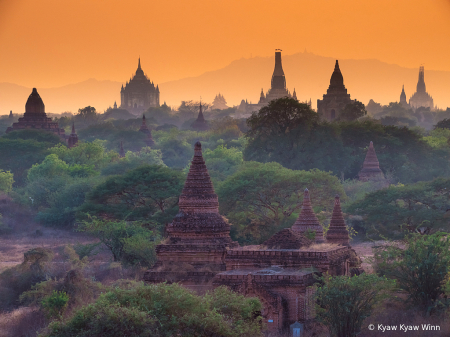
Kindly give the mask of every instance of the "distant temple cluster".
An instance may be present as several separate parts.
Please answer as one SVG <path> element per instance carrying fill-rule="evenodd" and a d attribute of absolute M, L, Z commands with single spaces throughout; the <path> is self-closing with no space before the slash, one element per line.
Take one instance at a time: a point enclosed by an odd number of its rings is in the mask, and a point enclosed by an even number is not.
<path fill-rule="evenodd" d="M 155 86 L 145 74 L 141 67 L 140 58 L 138 59 L 138 67 L 135 74 L 125 86 L 122 85 L 121 92 L 121 103 L 120 108 L 126 109 L 131 113 L 135 115 L 141 114 L 151 107 L 160 107 L 160 93 L 158 84 Z"/>
<path fill-rule="evenodd" d="M 426 87 L 424 79 L 424 67 L 420 65 L 419 71 L 419 75 L 416 92 L 412 95 L 408 104 L 406 98 L 406 94 L 404 90 L 404 85 L 400 97 L 400 104 L 406 109 L 411 109 L 416 110 L 421 107 L 428 108 L 432 111 L 436 109 L 432 96 L 426 91 Z"/>
<path fill-rule="evenodd" d="M 274 235 L 261 245 L 241 247 L 230 238 L 230 225 L 226 219 L 219 214 L 219 204 L 202 153 L 201 143 L 197 142 L 194 149 L 195 153 L 179 201 L 179 212 L 167 228 L 168 237 L 166 242 L 156 247 L 157 263 L 143 275 L 146 283 L 177 282 L 200 293 L 224 285 L 247 296 L 256 296 L 262 301 L 264 308 L 262 314 L 271 331 L 279 331 L 296 322 L 303 322 L 314 317 L 313 285 L 315 272 L 327 272 L 331 275 L 356 275 L 362 273 L 360 260 L 349 244 L 349 234 L 345 224 L 341 209 L 339 196 L 335 197 L 334 207 L 329 229 L 325 237 L 321 226 L 312 208 L 309 191 L 305 189 L 301 213 L 291 228 L 284 229 Z"/>
<path fill-rule="evenodd" d="M 18 122 L 12 124 L 12 126 L 7 128 L 6 133 L 19 130 L 32 129 L 45 131 L 54 133 L 66 142 L 69 147 L 73 147 L 77 145 L 78 141 L 78 137 L 76 133 L 74 123 L 72 126 L 72 131 L 70 135 L 65 135 L 65 130 L 59 127 L 58 123 L 52 121 L 52 118 L 47 117 L 43 101 L 38 93 L 36 88 L 33 88 L 32 92 L 28 98 L 25 107 L 25 112 L 23 117 L 19 118 Z M 10 118 L 12 118 L 12 110 L 10 113 Z"/>

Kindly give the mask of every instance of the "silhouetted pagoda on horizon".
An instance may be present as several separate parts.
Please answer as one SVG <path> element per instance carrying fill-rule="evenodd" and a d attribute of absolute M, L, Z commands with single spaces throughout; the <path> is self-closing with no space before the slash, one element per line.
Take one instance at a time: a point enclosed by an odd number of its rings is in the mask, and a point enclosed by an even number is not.
<path fill-rule="evenodd" d="M 322 100 L 317 99 L 317 112 L 321 118 L 326 120 L 331 121 L 339 117 L 340 112 L 344 109 L 346 105 L 352 102 L 350 98 L 350 94 L 347 93 L 347 90 L 344 85 L 344 81 L 342 73 L 341 73 L 338 60 L 336 60 L 335 67 L 330 80 L 330 84 L 326 94 L 324 94 Z"/>
<path fill-rule="evenodd" d="M 326 241 L 330 243 L 335 243 L 346 246 L 350 246 L 349 242 L 350 238 L 349 237 L 349 233 L 347 229 L 343 215 L 340 204 L 340 197 L 336 194 L 334 207 L 330 224 L 329 228 L 326 234 Z"/>
<path fill-rule="evenodd" d="M 147 135 L 146 139 L 145 140 L 146 145 L 150 147 L 153 146 L 154 146 L 155 143 L 152 137 L 151 131 L 148 127 L 146 123 L 145 114 L 143 114 L 142 123 L 140 127 L 139 131 Z"/>
<path fill-rule="evenodd" d="M 191 124 L 191 128 L 197 131 L 205 131 L 209 129 L 208 123 L 207 123 L 203 115 L 201 102 L 200 101 L 199 113 L 197 119 Z"/>
<path fill-rule="evenodd" d="M 71 134 L 68 136 L 67 143 L 69 148 L 75 147 L 78 143 L 78 137 L 76 133 L 75 128 L 74 121 L 72 126 L 72 130 Z"/>
<path fill-rule="evenodd" d="M 434 102 L 432 97 L 428 93 L 426 90 L 426 87 L 424 79 L 424 66 L 420 66 L 419 72 L 419 76 L 417 86 L 416 92 L 412 95 L 409 101 L 409 106 L 415 110 L 421 107 L 430 108 L 431 111 L 435 110 Z"/>
<path fill-rule="evenodd" d="M 28 98 L 25 108 L 25 112 L 23 117 L 19 118 L 18 122 L 7 128 L 6 133 L 13 131 L 25 129 L 36 129 L 55 133 L 56 134 L 65 140 L 65 130 L 60 128 L 57 122 L 52 122 L 52 118 L 47 117 L 45 110 L 45 106 L 36 88 L 33 88 L 32 92 Z"/>
<path fill-rule="evenodd" d="M 315 232 L 315 237 L 314 241 L 318 243 L 324 242 L 323 232 L 323 228 L 320 224 L 312 208 L 309 190 L 305 189 L 304 193 L 304 197 L 301 211 L 297 219 L 292 227 L 292 230 L 305 236 L 305 233 L 309 231 Z"/>
<path fill-rule="evenodd" d="M 377 158 L 373 144 L 371 140 L 364 162 L 363 163 L 363 167 L 359 173 L 358 177 L 360 181 L 366 181 L 373 180 L 384 179 L 383 173 L 379 166 L 379 162 Z"/>

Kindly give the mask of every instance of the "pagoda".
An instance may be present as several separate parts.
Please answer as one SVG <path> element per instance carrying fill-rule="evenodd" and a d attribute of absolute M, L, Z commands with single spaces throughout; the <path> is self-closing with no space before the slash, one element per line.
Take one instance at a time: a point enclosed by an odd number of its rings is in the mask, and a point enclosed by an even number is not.
<path fill-rule="evenodd" d="M 202 111 L 202 106 L 200 101 L 200 105 L 198 117 L 191 125 L 191 128 L 197 131 L 205 131 L 209 129 L 209 127 L 205 119 L 204 118 Z"/>
<path fill-rule="evenodd" d="M 419 70 L 419 76 L 416 91 L 410 99 L 409 102 L 410 107 L 415 110 L 421 107 L 430 108 L 431 111 L 435 110 L 433 98 L 426 91 L 426 87 L 424 79 L 424 68 L 422 65 Z"/>
<path fill-rule="evenodd" d="M 330 222 L 330 226 L 326 234 L 326 241 L 330 243 L 335 243 L 346 246 L 350 246 L 349 241 L 349 233 L 346 226 L 343 216 L 340 204 L 340 199 L 339 195 L 336 195 L 335 200 L 334 207 L 331 220 Z"/>
<path fill-rule="evenodd" d="M 68 136 L 67 141 L 68 147 L 71 148 L 77 146 L 78 142 L 78 137 L 76 133 L 74 123 L 73 123 L 72 127 L 72 131 L 70 135 Z"/>
<path fill-rule="evenodd" d="M 59 136 L 66 141 L 65 130 L 59 127 L 58 123 L 52 122 L 52 118 L 47 117 L 45 110 L 45 106 L 42 99 L 38 93 L 36 88 L 33 88 L 32 92 L 28 98 L 25 108 L 25 112 L 23 117 L 19 118 L 18 122 L 7 128 L 6 133 L 18 130 L 29 129 L 34 129 L 51 132 Z"/>
<path fill-rule="evenodd" d="M 371 140 L 363 165 L 363 167 L 358 176 L 360 181 L 366 181 L 373 180 L 384 179 L 384 176 L 379 166 L 379 162 L 377 158 L 373 144 Z"/>
<path fill-rule="evenodd" d="M 338 118 L 341 111 L 345 108 L 347 104 L 351 103 L 350 94 L 347 93 L 347 90 L 344 85 L 344 81 L 342 73 L 341 73 L 338 60 L 336 60 L 335 67 L 330 80 L 330 84 L 326 94 L 324 94 L 322 100 L 317 100 L 317 111 L 320 116 L 324 119 L 330 121 L 334 120 Z"/>
<path fill-rule="evenodd" d="M 152 137 L 151 131 L 148 127 L 146 123 L 145 114 L 144 114 L 142 119 L 142 123 L 140 127 L 139 132 L 141 132 L 147 135 L 146 139 L 145 140 L 146 145 L 150 147 L 153 146 L 154 146 L 155 143 Z"/>
<path fill-rule="evenodd" d="M 166 243 L 156 246 L 157 262 L 154 267 L 145 273 L 144 280 L 151 283 L 160 282 L 173 279 L 189 287 L 195 288 L 196 285 L 212 280 L 215 274 L 226 269 L 224 257 L 228 248 L 239 245 L 230 239 L 230 226 L 227 220 L 219 214 L 219 208 L 218 197 L 214 190 L 202 153 L 201 143 L 197 140 L 194 150 L 194 156 L 181 194 L 179 198 L 179 212 L 167 227 L 166 232 L 168 236 Z"/>
<path fill-rule="evenodd" d="M 323 228 L 320 224 L 312 208 L 309 190 L 305 189 L 304 193 L 304 197 L 300 214 L 298 218 L 292 227 L 292 231 L 308 236 L 304 234 L 309 231 L 315 232 L 315 239 L 314 239 L 316 243 L 324 243 L 323 232 Z"/>

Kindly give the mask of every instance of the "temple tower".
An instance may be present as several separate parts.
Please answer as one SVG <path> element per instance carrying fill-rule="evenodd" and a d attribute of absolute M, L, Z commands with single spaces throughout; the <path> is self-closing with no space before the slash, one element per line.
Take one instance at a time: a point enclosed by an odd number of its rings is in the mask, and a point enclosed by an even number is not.
<path fill-rule="evenodd" d="M 282 66 L 281 50 L 276 48 L 275 55 L 275 65 L 271 81 L 271 88 L 268 92 L 265 98 L 265 102 L 268 103 L 272 100 L 281 98 L 286 97 L 291 97 L 291 96 L 286 88 L 286 81 L 284 72 Z"/>
<path fill-rule="evenodd" d="M 406 94 L 404 90 L 404 84 L 402 87 L 402 91 L 400 97 L 400 102 L 399 102 L 403 108 L 408 109 L 410 108 L 409 104 L 407 102 L 406 98 Z"/>
<path fill-rule="evenodd" d="M 363 167 L 358 175 L 360 181 L 364 181 L 384 179 L 384 176 L 379 166 L 379 162 L 377 158 L 373 144 L 371 140 L 363 165 Z"/>
<path fill-rule="evenodd" d="M 38 93 L 36 88 L 33 88 L 32 93 L 30 94 L 26 103 L 24 117 L 19 118 L 18 122 L 7 128 L 6 133 L 17 130 L 28 129 L 36 129 L 44 131 L 52 132 L 56 134 L 66 141 L 65 129 L 59 128 L 58 123 L 52 122 L 52 118 L 47 117 L 45 110 L 45 106 L 42 99 Z"/>
<path fill-rule="evenodd" d="M 119 158 L 124 158 L 125 156 L 125 152 L 123 147 L 123 143 L 121 140 L 119 148 Z"/>
<path fill-rule="evenodd" d="M 10 110 L 10 113 L 8 118 L 11 119 L 13 118 L 12 110 Z"/>
<path fill-rule="evenodd" d="M 147 135 L 147 137 L 145 141 L 147 146 L 152 147 L 155 143 L 152 137 L 151 131 L 148 127 L 146 123 L 145 114 L 143 114 L 142 123 L 140 128 L 139 131 Z"/>
<path fill-rule="evenodd" d="M 336 60 L 335 67 L 330 80 L 330 84 L 326 94 L 324 94 L 322 100 L 317 100 L 317 111 L 320 117 L 325 120 L 332 121 L 338 118 L 340 113 L 345 107 L 348 104 L 352 102 L 346 88 L 345 89 L 343 76 L 340 70 L 338 60 Z"/>
<path fill-rule="evenodd" d="M 410 107 L 414 109 L 415 110 L 420 107 L 430 108 L 431 111 L 435 109 L 434 104 L 433 98 L 426 92 L 426 87 L 424 79 L 424 67 L 420 66 L 419 72 L 419 76 L 417 85 L 417 89 L 416 91 L 410 99 L 409 102 Z"/>
<path fill-rule="evenodd" d="M 304 232 L 311 231 L 315 232 L 315 242 L 320 243 L 324 242 L 323 233 L 323 228 L 320 224 L 312 208 L 310 197 L 309 189 L 305 189 L 304 193 L 304 197 L 302 207 L 300 214 L 298 218 L 292 227 L 292 230 L 301 234 L 307 237 Z"/>
<path fill-rule="evenodd" d="M 121 92 L 121 108 L 125 109 L 134 114 L 142 113 L 150 107 L 159 107 L 160 94 L 158 84 L 156 87 L 144 73 L 141 67 L 140 58 L 138 59 L 138 67 L 135 74 L 125 86 L 122 85 Z"/>
<path fill-rule="evenodd" d="M 204 118 L 202 111 L 202 106 L 200 101 L 200 105 L 198 117 L 191 125 L 191 128 L 197 131 L 205 131 L 209 129 L 209 127 L 205 119 Z"/>
<path fill-rule="evenodd" d="M 326 241 L 332 243 L 336 243 L 345 246 L 350 246 L 349 241 L 349 233 L 346 226 L 343 216 L 340 204 L 340 199 L 338 195 L 335 196 L 335 202 L 329 229 L 328 230 L 326 236 Z"/>
<path fill-rule="evenodd" d="M 78 137 L 75 130 L 74 122 L 73 121 L 72 130 L 72 131 L 68 138 L 67 143 L 69 148 L 71 148 L 77 146 L 78 142 Z"/>

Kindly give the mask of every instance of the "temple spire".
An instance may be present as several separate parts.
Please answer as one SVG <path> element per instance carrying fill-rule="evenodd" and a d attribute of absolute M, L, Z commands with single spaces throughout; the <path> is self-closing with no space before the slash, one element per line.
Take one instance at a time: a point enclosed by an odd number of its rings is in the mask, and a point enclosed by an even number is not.
<path fill-rule="evenodd" d="M 329 90 L 332 89 L 343 89 L 345 90 L 344 82 L 342 73 L 341 72 L 338 60 L 336 60 L 335 67 L 332 76 L 331 75 Z"/>
<path fill-rule="evenodd" d="M 67 139 L 67 143 L 69 148 L 73 148 L 73 147 L 77 146 L 78 142 L 78 136 L 77 136 L 74 124 L 74 121 L 72 125 L 72 130 L 70 135 L 69 135 Z"/>
<path fill-rule="evenodd" d="M 374 148 L 373 142 L 371 141 L 364 161 L 362 170 L 359 173 L 359 180 L 366 181 L 370 180 L 373 178 L 384 178 L 383 174 L 379 166 L 379 162 Z"/>
<path fill-rule="evenodd" d="M 276 49 L 275 54 L 275 65 L 271 83 L 271 88 L 274 89 L 279 89 L 286 90 L 286 84 L 285 75 L 282 66 L 281 51 L 280 49 Z"/>
<path fill-rule="evenodd" d="M 312 208 L 309 190 L 306 188 L 304 192 L 304 196 L 303 200 L 302 207 L 300 214 L 296 221 L 292 227 L 293 232 L 298 232 L 304 235 L 309 231 L 315 232 L 315 242 L 320 243 L 324 242 L 323 233 L 323 229 L 318 220 Z"/>
<path fill-rule="evenodd" d="M 336 195 L 335 200 L 334 207 L 331 220 L 330 222 L 330 226 L 327 232 L 326 237 L 327 242 L 340 244 L 345 246 L 349 246 L 349 234 L 346 226 L 341 208 L 339 195 Z"/>
<path fill-rule="evenodd" d="M 426 87 L 424 79 L 424 66 L 420 66 L 419 73 L 419 77 L 417 85 L 417 92 L 420 93 L 420 92 L 425 93 L 426 91 Z"/>
<path fill-rule="evenodd" d="M 205 119 L 204 118 L 202 110 L 202 105 L 200 100 L 199 111 L 199 113 L 197 119 L 191 124 L 191 128 L 197 131 L 205 131 L 209 129 L 209 127 Z"/>

